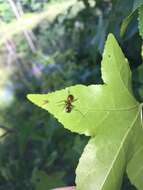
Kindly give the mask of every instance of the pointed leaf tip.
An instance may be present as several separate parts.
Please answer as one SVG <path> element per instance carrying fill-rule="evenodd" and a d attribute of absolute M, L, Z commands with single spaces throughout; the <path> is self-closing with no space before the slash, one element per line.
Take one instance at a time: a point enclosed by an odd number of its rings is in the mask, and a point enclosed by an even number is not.
<path fill-rule="evenodd" d="M 27 94 L 26 97 L 29 101 L 32 101 L 33 94 Z"/>
<path fill-rule="evenodd" d="M 116 40 L 113 34 L 111 33 L 109 33 L 107 37 L 107 41 L 111 39 L 112 39 Z"/>
<path fill-rule="evenodd" d="M 28 99 L 30 99 L 30 94 L 27 94 L 26 97 Z"/>

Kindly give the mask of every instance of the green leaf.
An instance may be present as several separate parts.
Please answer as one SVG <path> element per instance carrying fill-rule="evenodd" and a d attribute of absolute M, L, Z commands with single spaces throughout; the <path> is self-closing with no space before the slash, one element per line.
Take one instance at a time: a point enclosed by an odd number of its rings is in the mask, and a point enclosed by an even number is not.
<path fill-rule="evenodd" d="M 133 75 L 134 76 L 133 79 L 134 81 L 139 83 L 143 84 L 143 64 L 140 65 L 134 70 Z"/>
<path fill-rule="evenodd" d="M 141 86 L 140 88 L 139 86 L 138 93 L 140 98 L 143 102 L 143 86 Z"/>
<path fill-rule="evenodd" d="M 134 0 L 133 7 L 133 11 L 134 11 L 140 7 L 143 3 L 143 1 L 141 0 Z"/>
<path fill-rule="evenodd" d="M 141 126 L 141 106 L 135 99 L 133 96 L 131 86 L 131 73 L 128 62 L 123 53 L 116 40 L 112 34 L 109 34 L 106 42 L 101 65 L 102 77 L 104 84 L 102 85 L 91 85 L 87 86 L 81 85 L 76 85 L 68 88 L 44 95 L 40 94 L 30 94 L 27 96 L 30 101 L 39 106 L 47 110 L 57 118 L 64 126 L 66 128 L 74 132 L 87 135 L 92 137 L 86 147 L 80 159 L 76 172 L 77 177 L 76 178 L 77 190 L 116 190 L 120 189 L 123 175 L 126 169 L 127 164 L 132 158 L 136 151 L 136 143 L 137 135 L 135 137 L 136 131 L 140 130 L 140 134 L 142 137 Z M 64 107 L 67 106 L 67 98 L 69 94 L 73 95 L 75 101 L 71 102 L 72 107 L 69 113 L 65 111 Z M 132 179 L 132 183 L 136 184 Z"/>
<path fill-rule="evenodd" d="M 120 34 L 122 38 L 125 33 L 129 24 L 133 18 L 136 14 L 138 10 L 141 6 L 142 4 L 143 6 L 143 1 L 141 0 L 135 0 L 133 3 L 133 7 L 130 14 L 124 19 L 121 25 Z"/>
<path fill-rule="evenodd" d="M 139 31 L 142 38 L 143 38 L 143 4 L 139 9 L 139 19 L 138 17 L 139 23 Z"/>
<path fill-rule="evenodd" d="M 129 24 L 133 18 L 136 14 L 137 11 L 134 11 L 134 12 L 127 16 L 123 21 L 121 25 L 120 32 L 120 36 L 123 37 L 126 31 Z"/>
<path fill-rule="evenodd" d="M 97 189 L 108 190 L 112 190 L 116 189 L 117 190 L 121 188 L 122 178 L 124 173 L 126 169 L 126 164 L 130 159 L 133 154 L 135 154 L 134 150 L 138 150 L 132 142 L 132 139 L 134 139 L 134 133 L 138 127 L 140 130 L 140 136 L 143 136 L 140 125 L 139 121 L 140 117 L 140 109 L 137 110 L 135 115 L 135 110 L 127 113 L 123 113 L 120 116 L 123 120 L 117 119 L 119 116 L 118 114 L 111 116 L 113 117 L 112 122 L 110 118 L 111 123 L 107 123 L 103 125 L 102 124 L 102 128 L 95 138 L 91 139 L 85 149 L 78 166 L 76 171 L 77 175 L 76 183 L 78 184 L 77 189 L 88 189 L 93 190 Z M 130 177 L 132 183 L 137 186 L 130 176 L 138 171 L 139 167 L 136 170 L 136 162 L 134 162 L 134 166 L 133 170 L 128 172 L 128 176 Z M 130 120 L 131 123 L 126 124 L 127 117 L 133 117 L 132 121 Z M 138 166 L 142 166 L 142 157 L 140 158 L 140 162 L 138 162 Z M 142 142 L 140 140 L 140 145 L 143 144 L 143 139 Z M 141 184 L 141 176 L 139 176 Z M 129 128 L 127 130 L 127 124 Z M 115 120 L 116 117 L 116 121 Z"/>
<path fill-rule="evenodd" d="M 137 188 L 139 190 L 143 190 L 143 179 L 142 181 L 143 173 L 143 164 L 142 166 L 143 158 L 143 138 L 142 134 L 143 130 L 143 124 L 141 124 L 142 126 L 142 128 L 137 128 L 137 130 L 135 132 L 133 139 L 134 153 L 127 166 L 127 173 L 130 180 L 132 184 L 134 184 Z"/>
<path fill-rule="evenodd" d="M 136 101 L 129 91 L 131 91 L 131 74 L 127 60 L 124 56 L 116 41 L 113 36 L 114 35 L 109 35 L 104 53 L 104 57 L 102 63 L 102 78 L 106 84 L 102 85 L 89 85 L 91 86 L 78 85 L 55 92 L 57 93 L 41 94 L 31 94 L 27 96 L 30 101 L 43 108 L 47 110 L 55 116 L 64 126 L 72 131 L 91 136 L 95 136 L 96 131 L 95 129 L 100 127 L 100 126 L 106 117 L 108 117 L 110 111 L 119 110 L 119 111 L 131 109 L 138 105 Z M 65 103 L 63 102 L 67 99 L 68 91 L 75 96 L 74 97 L 78 100 L 73 103 L 75 107 L 71 113 L 65 113 L 64 108 Z M 48 103 L 44 103 L 47 101 L 48 99 Z"/>

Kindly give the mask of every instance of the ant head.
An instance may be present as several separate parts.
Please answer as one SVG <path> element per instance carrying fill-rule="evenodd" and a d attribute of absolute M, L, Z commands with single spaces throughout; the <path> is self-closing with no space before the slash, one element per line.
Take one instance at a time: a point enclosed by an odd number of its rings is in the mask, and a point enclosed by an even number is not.
<path fill-rule="evenodd" d="M 68 101 L 73 102 L 74 98 L 75 97 L 71 94 L 69 94 L 67 98 Z"/>
<path fill-rule="evenodd" d="M 71 93 L 69 89 L 66 90 L 68 90 L 68 94 L 67 101 L 73 102 L 74 98 L 74 97 Z"/>

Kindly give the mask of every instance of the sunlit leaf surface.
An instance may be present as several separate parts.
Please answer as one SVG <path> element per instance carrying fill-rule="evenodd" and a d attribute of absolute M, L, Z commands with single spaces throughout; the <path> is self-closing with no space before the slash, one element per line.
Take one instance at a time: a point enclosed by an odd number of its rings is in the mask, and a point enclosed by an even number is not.
<path fill-rule="evenodd" d="M 109 34 L 106 43 L 103 55 L 102 65 L 101 69 L 102 73 L 103 85 L 89 85 L 91 86 L 78 85 L 72 86 L 68 88 L 47 94 L 29 94 L 28 99 L 35 104 L 47 110 L 57 118 L 64 126 L 66 128 L 74 132 L 87 135 L 91 137 L 80 159 L 76 172 L 77 176 L 76 177 L 77 190 L 119 190 L 121 187 L 123 175 L 127 167 L 128 176 L 133 184 L 137 187 L 142 190 L 141 184 L 143 188 L 143 182 L 140 175 L 135 174 L 138 177 L 134 177 L 133 171 L 141 174 L 139 167 L 135 167 L 138 160 L 138 166 L 142 166 L 142 159 L 139 160 L 138 154 L 141 158 L 142 152 L 141 150 L 139 155 L 137 152 L 142 149 L 143 143 L 143 135 L 141 123 L 141 106 L 135 99 L 132 92 L 131 83 L 131 73 L 128 62 L 123 53 L 116 40 L 112 34 Z M 72 101 L 69 101 L 69 97 L 70 93 L 73 97 Z"/>

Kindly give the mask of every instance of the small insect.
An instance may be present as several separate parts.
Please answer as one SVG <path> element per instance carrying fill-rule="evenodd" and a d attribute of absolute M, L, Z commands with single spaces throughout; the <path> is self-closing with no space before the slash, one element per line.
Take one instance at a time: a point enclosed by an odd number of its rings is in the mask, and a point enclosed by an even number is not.
<path fill-rule="evenodd" d="M 72 94 L 69 94 L 67 98 L 67 100 L 65 100 L 65 107 L 64 108 L 65 112 L 70 113 L 72 110 L 74 106 L 72 104 L 73 102 L 77 100 L 77 98 L 76 100 Z"/>
<path fill-rule="evenodd" d="M 65 112 L 70 113 L 72 110 L 74 106 L 75 105 L 72 105 L 73 102 L 77 100 L 77 98 L 76 100 L 72 94 L 69 94 L 66 100 L 63 100 L 59 102 L 63 102 Z M 42 105 L 45 105 L 49 103 L 49 101 L 48 100 L 44 100 Z"/>
<path fill-rule="evenodd" d="M 74 106 L 72 103 L 78 100 L 76 99 L 75 99 L 74 95 L 71 94 L 69 90 L 68 91 L 68 95 L 66 99 L 67 100 L 58 101 L 60 102 L 64 102 L 62 104 L 64 107 L 64 111 L 67 113 L 69 113 L 73 110 Z"/>
<path fill-rule="evenodd" d="M 69 91 L 68 89 L 68 95 L 66 99 L 67 100 L 62 100 L 56 103 L 60 104 L 59 103 L 64 106 L 64 111 L 67 113 L 71 113 L 71 111 L 72 111 L 75 106 L 74 107 L 73 102 L 77 101 L 79 99 L 75 99 L 74 95 L 72 95 Z M 48 100 L 44 100 L 42 105 L 44 106 L 48 104 L 50 102 Z M 79 110 L 75 109 L 73 110 L 75 110 L 79 112 L 83 115 Z"/>
<path fill-rule="evenodd" d="M 75 97 L 71 94 L 70 94 L 68 90 L 69 95 L 68 95 L 66 100 L 64 101 L 65 105 L 64 106 L 64 110 L 66 113 L 70 113 L 73 109 L 75 107 L 72 103 L 78 100 L 79 99 L 75 99 Z M 83 114 L 80 110 L 76 109 L 74 109 L 74 110 L 79 112 L 83 117 L 84 115 Z"/>

